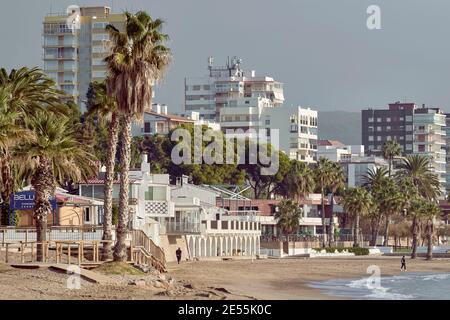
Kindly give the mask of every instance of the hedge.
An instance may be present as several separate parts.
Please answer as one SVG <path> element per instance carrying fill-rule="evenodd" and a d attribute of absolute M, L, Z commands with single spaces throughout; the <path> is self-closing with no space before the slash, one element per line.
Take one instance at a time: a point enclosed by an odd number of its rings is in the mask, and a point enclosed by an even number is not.
<path fill-rule="evenodd" d="M 362 256 L 369 255 L 369 249 L 367 248 L 356 247 L 348 248 L 343 248 L 341 247 L 337 248 L 327 248 L 321 249 L 323 248 L 317 248 L 313 250 L 320 252 L 325 249 L 326 253 L 336 253 L 336 250 L 338 253 L 342 253 L 345 249 L 346 250 L 350 253 L 354 253 L 356 257 L 357 256 Z"/>

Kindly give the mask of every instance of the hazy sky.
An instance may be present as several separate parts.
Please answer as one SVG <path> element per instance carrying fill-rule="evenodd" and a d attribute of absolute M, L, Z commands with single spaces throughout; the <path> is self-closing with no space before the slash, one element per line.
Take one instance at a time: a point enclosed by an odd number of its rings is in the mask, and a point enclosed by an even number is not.
<path fill-rule="evenodd" d="M 152 0 L 105 1 L 45 0 L 0 0 L 0 66 L 8 68 L 23 66 L 42 66 L 42 19 L 53 7 L 53 12 L 64 12 L 68 5 L 113 5 L 114 11 L 146 9 L 152 16 L 163 18 L 167 23 L 165 31 L 171 36 L 170 45 L 174 53 L 174 61 L 168 74 L 157 92 L 157 101 L 168 104 L 171 112 L 180 111 L 183 103 L 184 76 L 201 76 L 206 73 L 207 57 L 214 56 L 217 64 L 223 64 L 228 56 L 236 55 L 242 58 L 245 69 L 272 76 L 285 84 L 286 103 L 314 107 L 320 110 L 341 110 L 358 111 L 362 108 L 385 106 L 390 102 L 406 99 L 420 104 L 424 103 L 450 110 L 450 0 L 327 0 Z M 367 7 L 373 3 L 381 7 L 382 30 L 368 30 L 366 26 Z"/>

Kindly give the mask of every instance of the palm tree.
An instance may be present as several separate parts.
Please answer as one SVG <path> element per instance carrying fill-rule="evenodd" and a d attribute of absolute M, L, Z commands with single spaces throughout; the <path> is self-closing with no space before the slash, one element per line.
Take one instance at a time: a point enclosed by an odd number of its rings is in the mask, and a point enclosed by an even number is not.
<path fill-rule="evenodd" d="M 362 176 L 363 187 L 365 187 L 368 191 L 372 191 L 373 190 L 385 180 L 388 176 L 388 170 L 384 167 L 376 167 L 368 170 L 366 174 Z"/>
<path fill-rule="evenodd" d="M 383 246 L 388 246 L 389 232 L 389 228 L 390 220 L 391 216 L 402 211 L 406 206 L 406 199 L 400 190 L 393 179 L 387 177 L 380 186 L 376 196 L 375 197 L 381 211 L 385 219 L 384 236 L 384 241 Z"/>
<path fill-rule="evenodd" d="M 20 113 L 15 110 L 11 110 L 10 105 L 11 93 L 7 87 L 0 87 L 0 170 L 0 194 L 2 201 L 2 207 L 0 223 L 6 222 L 9 211 L 10 201 L 10 196 L 13 192 L 14 186 L 14 180 L 12 175 L 11 162 L 11 148 L 17 144 L 22 139 L 26 139 L 30 138 L 30 133 L 19 124 Z"/>
<path fill-rule="evenodd" d="M 90 117 L 97 116 L 99 120 L 108 123 L 108 137 L 106 155 L 106 161 L 105 165 L 106 169 L 104 184 L 104 207 L 103 230 L 103 241 L 102 260 L 105 261 L 113 258 L 112 251 L 112 245 L 110 241 L 112 240 L 112 213 L 113 191 L 114 177 L 119 129 L 119 117 L 117 113 L 117 103 L 107 95 L 106 84 L 105 82 L 101 83 L 95 82 L 91 84 L 92 90 L 92 97 L 88 100 L 89 109 L 87 115 Z"/>
<path fill-rule="evenodd" d="M 13 130 L 3 138 L 5 139 L 0 152 L 0 169 L 2 180 L 1 196 L 3 201 L 2 210 L 2 215 L 7 215 L 9 210 L 9 199 L 14 190 L 14 181 L 16 180 L 13 174 L 15 170 L 14 165 L 11 161 L 10 149 L 21 136 L 25 139 L 29 137 L 29 132 L 22 128 L 24 120 L 27 116 L 45 108 L 59 112 L 63 112 L 65 108 L 61 108 L 59 103 L 62 93 L 60 90 L 55 89 L 54 82 L 46 76 L 44 72 L 36 68 L 30 69 L 24 67 L 18 70 L 12 70 L 9 74 L 4 68 L 0 69 L 0 84 L 2 111 L 2 120 L 5 125 L 8 123 L 9 129 L 3 126 L 3 130 Z"/>
<path fill-rule="evenodd" d="M 354 224 L 354 233 L 353 231 L 354 242 L 353 247 L 360 247 L 359 236 L 360 229 L 359 225 L 360 221 L 360 217 L 369 214 L 370 211 L 373 205 L 373 200 L 371 194 L 363 188 L 359 187 L 357 188 L 352 188 L 347 190 L 344 195 L 342 199 L 343 206 L 345 211 L 350 214 L 353 218 Z"/>
<path fill-rule="evenodd" d="M 313 192 L 314 192 L 315 184 L 312 171 L 307 164 L 296 160 L 292 160 L 288 171 L 279 186 L 278 192 L 283 196 L 288 199 L 294 199 L 299 200 L 304 198 Z"/>
<path fill-rule="evenodd" d="M 420 197 L 412 200 L 407 213 L 410 220 L 412 220 L 411 230 L 412 234 L 412 248 L 411 259 L 416 259 L 417 255 L 418 236 L 420 232 L 420 225 L 419 223 L 427 204 L 426 200 Z"/>
<path fill-rule="evenodd" d="M 275 216 L 275 218 L 278 222 L 277 223 L 278 226 L 287 237 L 287 241 L 289 242 L 289 235 L 293 233 L 294 231 L 298 230 L 300 224 L 300 220 L 303 215 L 303 210 L 301 206 L 295 201 L 288 199 L 289 200 L 284 200 L 280 203 L 278 207 L 278 211 Z"/>
<path fill-rule="evenodd" d="M 427 249 L 427 254 L 426 259 L 428 260 L 432 260 L 433 254 L 432 255 L 433 247 L 434 224 L 434 220 L 442 214 L 441 210 L 439 206 L 434 202 L 428 201 L 424 207 L 423 214 L 423 216 L 426 220 L 426 225 Z"/>
<path fill-rule="evenodd" d="M 331 165 L 332 169 L 332 177 L 329 186 L 331 190 L 331 216 L 329 234 L 329 246 L 331 247 L 335 241 L 334 236 L 334 197 L 337 192 L 341 189 L 345 187 L 345 183 L 346 179 L 344 172 L 341 165 L 333 161 Z"/>
<path fill-rule="evenodd" d="M 91 177 L 94 172 L 93 167 L 95 159 L 77 139 L 79 127 L 72 124 L 71 119 L 46 111 L 37 111 L 34 115 L 26 119 L 25 127 L 34 133 L 34 138 L 22 141 L 15 153 L 21 167 L 28 169 L 31 175 L 31 183 L 35 192 L 34 216 L 37 232 L 37 242 L 46 242 L 47 218 L 52 210 L 49 198 L 55 195 L 56 183 L 63 183 L 68 177 L 74 181 L 79 181 L 83 178 Z M 43 261 L 42 244 L 37 247 L 37 261 Z"/>
<path fill-rule="evenodd" d="M 129 173 L 131 149 L 131 127 L 133 119 L 141 120 L 144 110 L 151 108 L 152 102 L 153 87 L 162 77 L 169 64 L 171 56 L 170 50 L 163 44 L 169 37 L 161 32 L 163 21 L 159 19 L 154 20 L 146 13 L 142 11 L 134 14 L 126 12 L 126 23 L 124 33 L 112 25 L 106 26 L 114 43 L 111 54 L 104 60 L 108 63 L 109 75 L 107 82 L 107 92 L 109 96 L 115 99 L 121 119 L 122 128 L 120 158 L 120 184 L 119 221 L 117 229 L 117 240 L 114 252 L 114 261 L 126 261 L 126 249 L 125 242 L 128 229 L 129 211 Z"/>
<path fill-rule="evenodd" d="M 326 247 L 327 239 L 326 240 L 327 235 L 325 215 L 325 193 L 327 188 L 329 187 L 333 180 L 332 174 L 333 170 L 332 162 L 328 159 L 324 158 L 320 158 L 314 169 L 314 174 L 316 181 L 316 185 L 320 188 L 321 198 L 321 205 L 322 231 L 323 235 L 322 240 L 322 247 L 324 248 Z"/>
<path fill-rule="evenodd" d="M 441 193 L 439 180 L 436 174 L 431 171 L 429 159 L 427 157 L 419 155 L 410 155 L 403 159 L 399 166 L 399 170 L 396 175 L 397 180 L 405 179 L 409 179 L 414 186 L 420 194 L 423 197 L 430 200 L 436 200 Z"/>
<path fill-rule="evenodd" d="M 402 153 L 402 148 L 399 143 L 395 140 L 391 140 L 384 143 L 382 153 L 383 151 L 383 157 L 387 160 L 389 161 L 389 177 L 391 177 L 392 170 L 393 164 L 393 159 L 396 157 L 400 156 Z"/>

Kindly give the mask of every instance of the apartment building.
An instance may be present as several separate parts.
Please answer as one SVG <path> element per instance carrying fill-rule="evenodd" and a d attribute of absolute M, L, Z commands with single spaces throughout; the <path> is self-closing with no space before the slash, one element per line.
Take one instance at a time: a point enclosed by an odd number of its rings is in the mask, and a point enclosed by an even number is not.
<path fill-rule="evenodd" d="M 312 164 L 317 161 L 318 123 L 318 112 L 310 108 L 298 107 L 292 107 L 285 106 L 278 108 L 265 108 L 261 120 L 261 124 L 267 131 L 269 135 L 271 130 L 278 130 L 279 134 L 279 148 L 286 153 L 290 159 L 296 160 Z"/>
<path fill-rule="evenodd" d="M 63 90 L 85 111 L 86 94 L 92 81 L 102 81 L 106 78 L 107 69 L 104 59 L 110 52 L 111 40 L 105 27 L 110 23 L 120 30 L 125 26 L 125 15 L 112 13 L 109 7 L 100 6 L 96 7 L 82 7 L 66 13 L 50 13 L 43 20 L 43 50 L 44 70 L 57 84 L 59 88 Z M 77 24 L 72 24 L 72 16 L 77 16 Z"/>
<path fill-rule="evenodd" d="M 434 173 L 437 174 L 442 186 L 442 191 L 445 191 L 446 179 L 446 133 L 444 130 L 446 126 L 446 115 L 438 108 L 429 108 L 424 105 L 420 108 L 413 103 L 403 103 L 397 102 L 393 104 L 389 104 L 389 109 L 370 109 L 362 111 L 362 141 L 369 155 L 381 155 L 382 148 L 385 142 L 391 140 L 396 140 L 402 147 L 403 154 L 417 154 L 427 156 L 430 161 L 430 166 Z"/>
<path fill-rule="evenodd" d="M 444 129 L 446 133 L 446 190 L 448 194 L 450 191 L 450 115 L 448 112 L 446 115 L 446 125 Z"/>
<path fill-rule="evenodd" d="M 264 98 L 270 101 L 271 107 L 278 107 L 282 105 L 284 101 L 284 97 L 283 84 L 267 76 L 256 76 L 255 71 L 246 72 L 241 68 L 242 60 L 236 57 L 228 61 L 226 66 L 214 66 L 214 60 L 211 56 L 208 60 L 208 75 L 201 77 L 190 77 L 185 79 L 185 112 L 194 111 L 199 112 L 201 117 L 207 120 L 213 120 L 220 121 L 222 107 L 237 107 L 242 102 L 241 98 Z"/>

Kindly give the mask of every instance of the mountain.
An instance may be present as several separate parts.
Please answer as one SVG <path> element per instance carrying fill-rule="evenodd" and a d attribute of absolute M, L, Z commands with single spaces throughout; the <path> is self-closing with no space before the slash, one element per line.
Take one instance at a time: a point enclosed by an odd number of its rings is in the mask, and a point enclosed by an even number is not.
<path fill-rule="evenodd" d="M 362 132 L 361 125 L 361 112 L 333 111 L 319 111 L 319 139 L 323 139 L 338 140 L 347 145 L 356 145 L 361 144 L 361 136 Z"/>

